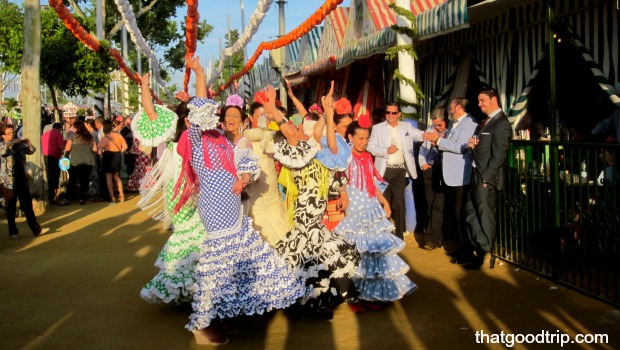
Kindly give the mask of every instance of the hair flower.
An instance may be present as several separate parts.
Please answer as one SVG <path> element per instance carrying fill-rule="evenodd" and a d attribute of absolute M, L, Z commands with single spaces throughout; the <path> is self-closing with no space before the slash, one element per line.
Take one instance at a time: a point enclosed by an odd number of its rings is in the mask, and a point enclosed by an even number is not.
<path fill-rule="evenodd" d="M 370 128 L 371 126 L 371 124 L 369 116 L 365 114 L 366 115 L 361 115 L 358 120 L 358 123 L 361 127 L 366 128 Z"/>
<path fill-rule="evenodd" d="M 341 115 L 346 114 L 350 114 L 352 111 L 352 106 L 349 100 L 345 98 L 341 98 L 334 105 L 336 113 Z"/>
<path fill-rule="evenodd" d="M 280 129 L 279 125 L 275 121 L 271 121 L 268 125 L 268 129 L 274 131 L 279 131 Z"/>
<path fill-rule="evenodd" d="M 226 106 L 235 106 L 240 108 L 243 109 L 243 100 L 239 95 L 235 94 L 228 96 L 228 98 L 226 100 Z"/>
<path fill-rule="evenodd" d="M 269 99 L 264 91 L 259 91 L 255 94 L 254 99 L 254 101 L 264 105 L 265 104 L 270 101 L 269 100 Z"/>
<path fill-rule="evenodd" d="M 315 103 L 311 105 L 308 110 L 309 112 L 313 112 L 320 115 L 321 114 L 323 114 L 323 111 L 321 107 L 316 103 Z"/>

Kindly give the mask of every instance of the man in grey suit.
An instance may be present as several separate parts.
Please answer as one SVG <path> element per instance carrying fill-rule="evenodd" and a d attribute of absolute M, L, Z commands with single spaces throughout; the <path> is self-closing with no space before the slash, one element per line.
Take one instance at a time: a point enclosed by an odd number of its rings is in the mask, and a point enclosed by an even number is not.
<path fill-rule="evenodd" d="M 481 265 L 481 270 L 488 271 L 494 267 L 495 259 L 492 255 L 496 238 L 497 222 L 496 223 L 497 191 L 504 191 L 506 179 L 506 160 L 512 134 L 512 129 L 507 117 L 500 108 L 497 91 L 491 88 L 486 88 L 478 95 L 478 104 L 482 112 L 488 116 L 486 122 L 480 129 L 477 140 L 471 138 L 468 144 L 473 150 L 474 169 L 472 175 L 471 187 L 465 207 L 465 218 L 469 236 Z"/>
<path fill-rule="evenodd" d="M 468 237 L 462 214 L 467 193 L 469 188 L 472 169 L 472 154 L 467 142 L 475 133 L 478 125 L 474 118 L 465 111 L 469 101 L 464 98 L 457 98 L 450 102 L 449 115 L 452 122 L 448 130 L 445 138 L 440 138 L 437 133 L 425 133 L 425 139 L 436 143 L 442 157 L 442 171 L 444 188 L 444 200 L 445 214 L 449 220 L 445 220 L 444 231 L 444 240 L 446 252 L 453 255 L 452 263 L 463 263 L 471 261 L 473 257 L 473 250 Z"/>
<path fill-rule="evenodd" d="M 405 228 L 405 201 L 404 196 L 407 177 L 417 178 L 414 155 L 414 141 L 423 141 L 423 132 L 415 128 L 409 123 L 398 122 L 401 115 L 400 106 L 395 103 L 388 103 L 386 107 L 386 121 L 373 126 L 367 149 L 375 158 L 375 166 L 382 177 L 388 182 L 388 186 L 383 194 L 390 204 L 395 227 L 395 235 L 402 239 Z"/>

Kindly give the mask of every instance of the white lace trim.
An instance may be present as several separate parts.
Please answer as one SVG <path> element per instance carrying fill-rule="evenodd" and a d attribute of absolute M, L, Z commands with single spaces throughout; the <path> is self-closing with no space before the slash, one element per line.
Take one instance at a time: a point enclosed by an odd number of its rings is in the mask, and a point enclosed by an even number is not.
<path fill-rule="evenodd" d="M 188 120 L 191 124 L 198 125 L 202 131 L 214 129 L 219 125 L 218 106 L 213 100 L 195 97 L 188 105 L 188 109 L 190 109 Z"/>
<path fill-rule="evenodd" d="M 304 167 L 310 163 L 318 151 L 315 140 L 303 141 L 298 141 L 298 145 L 295 147 L 291 146 L 285 139 L 273 145 L 274 158 L 281 162 L 285 166 L 292 169 L 299 169 Z"/>

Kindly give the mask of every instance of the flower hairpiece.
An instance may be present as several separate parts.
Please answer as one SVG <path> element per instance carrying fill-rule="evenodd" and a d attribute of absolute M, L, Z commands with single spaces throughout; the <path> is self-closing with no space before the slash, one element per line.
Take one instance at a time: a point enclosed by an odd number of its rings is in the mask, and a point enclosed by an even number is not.
<path fill-rule="evenodd" d="M 264 91 L 259 91 L 255 94 L 254 99 L 254 101 L 264 105 L 265 104 L 270 101 L 269 100 L 269 99 Z"/>
<path fill-rule="evenodd" d="M 370 128 L 371 126 L 371 124 L 369 116 L 365 114 L 365 115 L 360 116 L 358 119 L 358 123 L 361 127 L 366 128 Z"/>
<path fill-rule="evenodd" d="M 334 106 L 336 113 L 341 115 L 346 114 L 350 114 L 352 111 L 352 106 L 349 100 L 345 98 L 340 98 L 334 105 Z"/>
<path fill-rule="evenodd" d="M 275 121 L 271 121 L 268 125 L 268 129 L 275 131 L 279 131 L 280 129 L 279 125 Z"/>
<path fill-rule="evenodd" d="M 243 107 L 243 100 L 239 95 L 235 94 L 231 95 L 227 97 L 225 105 L 228 107 L 229 106 L 234 106 L 238 107 L 242 109 Z"/>
<path fill-rule="evenodd" d="M 316 103 L 315 103 L 311 105 L 308 110 L 309 112 L 313 112 L 317 114 L 322 114 L 323 112 L 322 108 Z"/>

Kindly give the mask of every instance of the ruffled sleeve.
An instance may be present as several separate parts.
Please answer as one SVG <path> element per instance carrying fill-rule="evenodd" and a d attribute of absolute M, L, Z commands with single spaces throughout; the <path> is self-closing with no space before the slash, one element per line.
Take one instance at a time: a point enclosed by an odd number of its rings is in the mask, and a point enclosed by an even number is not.
<path fill-rule="evenodd" d="M 316 155 L 316 159 L 327 168 L 331 170 L 344 171 L 347 169 L 352 156 L 352 153 L 346 141 L 340 134 L 336 134 L 336 137 L 338 152 L 335 154 L 332 153 L 327 145 L 326 136 L 322 137 L 321 140 L 322 149 L 318 151 Z"/>
<path fill-rule="evenodd" d="M 188 117 L 188 121 L 192 124 L 199 126 L 202 131 L 215 129 L 219 123 L 218 108 L 216 102 L 208 98 L 194 97 L 188 104 L 188 108 L 190 111 Z"/>
<path fill-rule="evenodd" d="M 315 142 L 311 140 L 307 141 L 298 141 L 297 146 L 293 147 L 285 139 L 274 144 L 274 158 L 281 162 L 283 165 L 292 169 L 297 169 L 302 168 L 310 163 L 314 158 L 317 152 L 316 146 Z"/>
<path fill-rule="evenodd" d="M 172 140 L 176 132 L 177 116 L 174 112 L 163 106 L 159 105 L 154 106 L 157 116 L 156 120 L 151 121 L 143 109 L 138 110 L 132 121 L 132 130 L 134 137 L 138 139 L 142 145 L 146 146 L 155 147 L 164 142 Z"/>
<path fill-rule="evenodd" d="M 260 174 L 260 168 L 258 164 L 258 160 L 253 153 L 252 149 L 248 148 L 244 148 L 234 147 L 234 157 L 236 169 L 239 176 L 246 173 L 251 175 L 251 181 L 257 180 Z"/>

